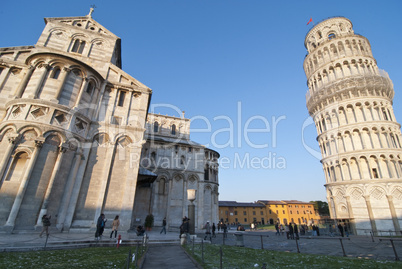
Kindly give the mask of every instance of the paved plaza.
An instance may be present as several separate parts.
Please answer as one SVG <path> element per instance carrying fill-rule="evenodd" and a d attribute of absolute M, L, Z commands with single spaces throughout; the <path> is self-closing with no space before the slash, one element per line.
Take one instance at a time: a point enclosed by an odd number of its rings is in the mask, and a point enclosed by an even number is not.
<path fill-rule="evenodd" d="M 244 246 L 249 248 L 274 250 L 297 253 L 299 248 L 300 253 L 304 253 L 324 255 L 344 256 L 341 243 L 340 236 L 331 237 L 325 236 L 316 237 L 306 236 L 301 236 L 296 245 L 296 240 L 288 240 L 285 235 L 276 236 L 274 231 L 266 231 L 259 230 L 255 231 L 248 231 L 242 232 Z M 12 234 L 0 234 L 0 251 L 21 251 L 47 249 L 57 249 L 83 247 L 104 246 L 115 246 L 116 242 L 114 239 L 110 239 L 107 229 L 105 235 L 102 239 L 98 241 L 94 239 L 94 234 L 74 232 L 66 233 L 51 233 L 48 238 L 44 237 L 39 237 L 39 232 Z M 145 259 L 144 268 L 157 268 L 156 263 L 165 264 L 169 261 L 173 264 L 169 268 L 181 268 L 176 266 L 177 260 L 186 261 L 187 268 L 196 268 L 196 266 L 185 254 L 183 250 L 180 246 L 179 234 L 176 232 L 169 232 L 165 235 L 159 233 L 159 229 L 155 228 L 154 230 L 148 233 L 150 247 Z M 354 257 L 385 260 L 395 260 L 395 254 L 389 238 L 382 237 L 382 242 L 379 237 L 363 236 L 350 236 L 348 240 L 345 236 L 342 241 L 344 250 L 347 257 Z M 237 231 L 233 230 L 229 230 L 227 238 L 223 241 L 223 233 L 217 233 L 216 238 L 212 238 L 212 244 L 239 245 L 239 241 L 236 235 Z M 122 245 L 135 245 L 142 242 L 142 237 L 137 237 L 134 233 L 120 232 L 122 239 Z M 393 243 L 398 256 L 402 258 L 402 238 L 394 238 Z M 198 234 L 196 242 L 201 242 L 204 234 Z M 210 241 L 204 241 L 206 244 Z"/>

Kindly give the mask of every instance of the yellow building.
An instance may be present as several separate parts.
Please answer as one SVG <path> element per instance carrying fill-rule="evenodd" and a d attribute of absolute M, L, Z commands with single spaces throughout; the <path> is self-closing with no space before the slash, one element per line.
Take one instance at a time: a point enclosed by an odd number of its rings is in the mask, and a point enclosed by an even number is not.
<path fill-rule="evenodd" d="M 279 201 L 269 200 L 258 200 L 257 202 L 249 203 L 245 203 L 233 201 L 219 201 L 219 219 L 224 221 L 226 223 L 236 223 L 243 224 L 258 223 L 263 225 L 268 224 L 275 224 L 275 222 L 286 224 L 293 222 L 299 224 L 308 224 L 318 223 L 321 218 L 317 211 L 315 211 L 313 203 L 305 202 L 294 200 L 283 200 Z"/>
<path fill-rule="evenodd" d="M 294 200 L 283 200 L 279 201 L 265 200 L 258 200 L 257 203 L 265 204 L 266 208 L 267 216 L 268 223 L 273 224 L 277 221 L 282 224 L 292 223 L 303 224 L 310 224 L 317 223 L 321 218 L 317 211 L 315 211 L 313 203 L 305 202 Z"/>
<path fill-rule="evenodd" d="M 239 203 L 235 201 L 219 201 L 219 220 L 223 220 L 225 223 L 236 224 L 249 224 L 253 222 L 257 223 L 266 224 L 267 221 L 266 206 L 260 203 Z"/>

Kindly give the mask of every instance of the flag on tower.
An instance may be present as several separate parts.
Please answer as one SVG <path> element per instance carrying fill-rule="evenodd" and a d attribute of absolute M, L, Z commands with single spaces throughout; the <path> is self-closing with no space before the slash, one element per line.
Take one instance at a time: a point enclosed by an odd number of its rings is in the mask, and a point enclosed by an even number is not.
<path fill-rule="evenodd" d="M 313 22 L 313 19 L 311 17 L 310 19 L 307 24 L 307 25 L 312 22 Z"/>

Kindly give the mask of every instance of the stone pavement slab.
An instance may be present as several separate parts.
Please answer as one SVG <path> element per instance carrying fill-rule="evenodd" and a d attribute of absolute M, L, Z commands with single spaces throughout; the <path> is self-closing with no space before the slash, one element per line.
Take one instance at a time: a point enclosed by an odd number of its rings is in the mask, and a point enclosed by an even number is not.
<path fill-rule="evenodd" d="M 150 245 L 147 253 L 146 254 L 144 263 L 142 269 L 168 268 L 173 269 L 194 269 L 198 268 L 179 245 L 159 245 L 161 246 Z"/>

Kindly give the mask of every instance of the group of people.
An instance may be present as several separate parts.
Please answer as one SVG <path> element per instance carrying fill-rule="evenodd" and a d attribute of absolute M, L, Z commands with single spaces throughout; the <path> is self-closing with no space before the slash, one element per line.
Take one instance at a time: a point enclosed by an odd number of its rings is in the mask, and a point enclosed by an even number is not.
<path fill-rule="evenodd" d="M 107 221 L 104 214 L 102 213 L 99 217 L 97 221 L 95 236 L 96 241 L 97 240 L 99 240 L 102 238 L 105 227 L 105 225 Z M 116 215 L 112 223 L 112 232 L 111 230 L 110 238 L 112 238 L 114 232 L 114 238 L 118 237 L 117 236 L 117 232 L 120 225 L 119 215 Z"/>
<path fill-rule="evenodd" d="M 300 225 L 300 227 L 295 223 L 287 224 L 283 225 L 278 223 L 275 224 L 276 235 L 280 235 L 286 233 L 287 239 L 299 239 L 299 234 L 304 236 L 309 229 L 307 225 Z M 320 235 L 319 231 L 319 227 L 316 225 L 311 225 L 312 236 L 318 236 Z"/>

